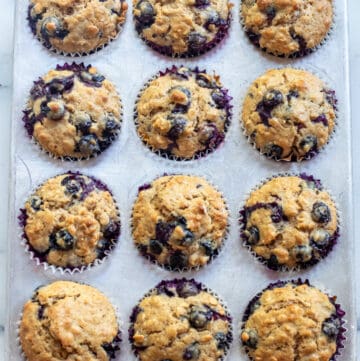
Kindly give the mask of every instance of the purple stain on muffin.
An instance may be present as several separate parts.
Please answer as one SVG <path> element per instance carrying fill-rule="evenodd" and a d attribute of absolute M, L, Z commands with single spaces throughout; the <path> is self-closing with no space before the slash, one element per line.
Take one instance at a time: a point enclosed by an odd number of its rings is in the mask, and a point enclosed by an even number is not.
<path fill-rule="evenodd" d="M 120 345 L 122 340 L 121 335 L 121 331 L 119 330 L 118 332 L 111 342 L 105 343 L 104 342 L 101 346 L 105 351 L 110 359 L 115 359 L 117 355 L 120 350 Z"/>

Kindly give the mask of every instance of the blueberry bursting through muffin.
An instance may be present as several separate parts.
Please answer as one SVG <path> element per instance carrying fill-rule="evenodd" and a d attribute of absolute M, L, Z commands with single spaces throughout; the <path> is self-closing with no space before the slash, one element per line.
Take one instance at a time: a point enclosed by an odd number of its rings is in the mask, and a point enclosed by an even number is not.
<path fill-rule="evenodd" d="M 250 301 L 246 308 L 242 318 L 242 326 L 240 340 L 246 352 L 251 360 L 267 361 L 270 354 L 285 360 L 284 355 L 288 355 L 288 360 L 299 359 L 306 354 L 321 352 L 322 360 L 334 361 L 344 346 L 345 336 L 344 319 L 345 313 L 336 302 L 336 297 L 330 297 L 310 285 L 308 280 L 297 279 L 289 281 L 279 281 L 270 284 Z"/>
<path fill-rule="evenodd" d="M 247 204 L 240 212 L 241 238 L 245 245 L 249 247 L 256 257 L 270 269 L 276 271 L 284 271 L 296 268 L 304 269 L 314 265 L 329 254 L 337 242 L 339 235 L 339 229 L 335 205 L 328 194 L 323 189 L 320 181 L 303 173 L 296 177 L 290 177 L 282 176 L 274 178 L 256 190 L 252 192 L 248 199 Z M 294 239 L 301 240 L 298 244 Z M 282 192 L 277 192 L 280 188 Z M 276 183 L 278 179 L 280 183 Z"/>
<path fill-rule="evenodd" d="M 177 8 L 175 10 L 171 1 L 141 0 L 133 0 L 135 27 L 140 36 L 150 47 L 164 55 L 186 58 L 200 55 L 210 50 L 223 40 L 227 33 L 231 20 L 231 14 L 230 10 L 232 6 L 227 0 L 214 1 L 210 0 L 177 1 Z"/>
<path fill-rule="evenodd" d="M 204 351 L 207 360 L 212 361 L 222 360 L 226 354 L 233 338 L 231 324 L 232 320 L 230 316 L 218 300 L 201 284 L 192 279 L 175 279 L 160 282 L 155 288 L 148 292 L 134 309 L 130 317 L 129 338 L 134 352 L 141 361 L 146 361 L 155 359 L 163 361 L 184 360 L 198 360 Z M 159 318 L 157 323 L 150 323 L 149 318 L 153 316 L 156 322 L 158 312 L 165 312 Z M 171 337 L 171 343 L 164 343 L 165 337 Z M 165 310 L 160 307 L 162 303 L 167 305 Z M 173 308 L 179 310 L 172 313 Z"/>
<path fill-rule="evenodd" d="M 197 159 L 217 149 L 224 140 L 230 121 L 232 113 L 231 97 L 222 85 L 218 76 L 208 75 L 205 70 L 191 69 L 184 67 L 172 66 L 152 79 L 145 87 L 140 94 L 135 109 L 135 121 L 140 138 L 150 149 L 164 157 L 176 160 L 186 160 Z"/>
<path fill-rule="evenodd" d="M 97 259 L 100 260 L 104 258 L 116 243 L 120 235 L 120 221 L 114 201 L 105 200 L 97 211 L 95 203 L 100 204 L 101 194 L 111 197 L 111 193 L 105 184 L 92 177 L 86 176 L 79 173 L 70 172 L 50 179 L 40 187 L 28 200 L 24 208 L 20 210 L 19 224 L 24 230 L 23 236 L 29 249 L 39 261 L 70 270 L 91 264 Z M 98 217 L 96 212 L 102 212 L 102 216 L 108 220 L 106 224 Z M 58 185 L 63 194 L 58 193 L 58 188 L 52 195 L 50 190 Z M 60 180 L 59 184 L 52 185 L 48 183 Z M 107 211 L 102 207 L 108 207 Z"/>
<path fill-rule="evenodd" d="M 110 146 L 118 134 L 121 124 L 121 118 L 116 114 L 106 111 L 113 108 L 113 103 L 105 104 L 100 115 L 97 108 L 96 113 L 84 103 L 80 106 L 88 108 L 88 112 L 74 108 L 73 96 L 88 96 L 83 90 L 76 90 L 78 82 L 86 87 L 93 88 L 98 98 L 103 88 L 105 96 L 115 89 L 108 82 L 104 85 L 105 77 L 97 72 L 91 65 L 78 64 L 74 63 L 70 64 L 65 63 L 63 66 L 57 65 L 58 76 L 50 76 L 51 81 L 44 81 L 45 77 L 35 81 L 30 93 L 30 97 L 27 108 L 24 112 L 23 120 L 24 126 L 29 136 L 33 138 L 44 149 L 55 156 L 67 160 L 79 160 L 93 157 L 101 153 Z M 57 144 L 47 140 L 55 135 L 57 131 L 62 131 L 63 135 Z M 115 103 L 117 113 L 121 107 L 117 94 L 112 94 L 110 101 Z M 42 125 L 42 134 L 34 129 L 40 124 Z M 68 142 L 74 144 L 69 147 Z"/>

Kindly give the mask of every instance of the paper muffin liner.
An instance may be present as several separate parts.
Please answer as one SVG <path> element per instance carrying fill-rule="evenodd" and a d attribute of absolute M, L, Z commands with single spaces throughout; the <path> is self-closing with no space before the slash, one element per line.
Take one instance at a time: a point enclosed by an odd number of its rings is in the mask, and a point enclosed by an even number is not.
<path fill-rule="evenodd" d="M 228 203 L 223 194 L 208 178 L 202 175 L 191 174 L 187 173 L 175 172 L 169 173 L 164 173 L 155 177 L 148 182 L 144 183 L 138 187 L 136 194 L 132 197 L 131 202 L 132 206 L 131 208 L 130 223 L 131 237 L 133 245 L 137 250 L 141 256 L 157 266 L 162 269 L 171 272 L 176 272 L 180 274 L 187 272 L 192 271 L 196 272 L 203 268 L 208 266 L 214 261 L 223 253 L 223 249 L 227 242 L 229 236 L 230 222 L 231 216 L 230 211 L 228 207 Z M 220 194 L 223 201 L 228 215 L 227 219 L 227 223 L 221 245 L 215 250 L 213 255 L 209 256 L 209 260 L 204 264 L 191 267 L 178 268 L 174 268 L 167 264 L 163 264 L 159 263 L 153 255 L 149 253 L 139 245 L 136 245 L 133 236 L 133 221 L 132 221 L 134 206 L 138 198 L 140 192 L 148 189 L 152 187 L 152 183 L 156 180 L 163 177 L 168 176 L 178 176 L 182 176 L 199 177 L 206 181 L 208 184 Z"/>
<path fill-rule="evenodd" d="M 243 204 L 244 204 L 239 213 L 239 217 L 238 221 L 240 228 L 240 237 L 243 246 L 247 248 L 249 252 L 255 259 L 272 271 L 287 272 L 298 272 L 315 265 L 327 257 L 331 252 L 337 243 L 340 236 L 342 226 L 341 217 L 339 206 L 334 197 L 328 189 L 323 187 L 321 181 L 305 173 L 295 173 L 287 172 L 285 173 L 281 173 L 268 177 L 253 188 L 244 197 Z M 296 267 L 290 268 L 288 266 L 277 263 L 273 265 L 269 260 L 257 254 L 252 250 L 251 246 L 246 242 L 246 238 L 243 233 L 246 228 L 246 223 L 247 219 L 246 212 L 246 207 L 245 205 L 252 192 L 258 190 L 267 183 L 273 179 L 281 177 L 289 177 L 293 176 L 298 177 L 306 181 L 312 182 L 317 189 L 327 192 L 335 205 L 337 221 L 337 227 L 334 233 L 330 237 L 328 246 L 316 250 L 320 257 L 319 259 L 312 257 L 309 261 L 298 264 Z"/>
<path fill-rule="evenodd" d="M 226 22 L 218 27 L 218 30 L 213 40 L 204 44 L 202 48 L 197 51 L 193 50 L 189 50 L 183 53 L 174 53 L 171 46 L 161 46 L 153 42 L 146 39 L 143 35 L 141 31 L 136 28 L 136 22 L 134 12 L 133 17 L 134 27 L 137 34 L 142 41 L 149 47 L 162 55 L 174 58 L 192 58 L 200 56 L 208 52 L 224 41 L 229 34 L 229 29 L 233 18 L 232 14 L 232 10 L 233 4 L 230 2 L 228 2 L 228 7 L 229 13 Z"/>
<path fill-rule="evenodd" d="M 116 40 L 122 31 L 126 20 L 126 15 L 128 8 L 127 6 L 122 12 L 121 15 L 123 17 L 123 21 L 117 24 L 117 32 L 115 36 L 109 38 L 107 42 L 103 44 L 88 52 L 66 52 L 56 48 L 49 42 L 47 42 L 41 37 L 37 35 L 36 30 L 36 24 L 32 24 L 30 13 L 31 9 L 31 4 L 28 7 L 26 19 L 28 23 L 28 29 L 32 36 L 40 42 L 44 48 L 48 49 L 51 52 L 57 55 L 71 57 L 75 58 L 78 57 L 87 56 L 98 52 L 107 47 L 111 43 Z M 121 4 L 127 4 L 125 0 L 119 0 Z"/>
<path fill-rule="evenodd" d="M 333 140 L 336 136 L 338 126 L 339 106 L 338 101 L 335 90 L 333 90 L 323 78 L 324 78 L 319 72 L 312 69 L 310 70 L 306 68 L 298 66 L 294 67 L 290 65 L 286 65 L 277 67 L 270 68 L 265 71 L 256 78 L 255 77 L 248 86 L 246 91 L 242 97 L 240 104 L 240 112 L 239 116 L 240 120 L 240 127 L 243 134 L 247 140 L 250 145 L 258 152 L 263 156 L 270 160 L 277 162 L 299 163 L 310 160 L 315 157 L 321 154 L 324 154 L 329 147 L 329 145 L 333 143 Z M 265 153 L 259 148 L 257 146 L 255 142 L 247 132 L 243 122 L 242 113 L 243 108 L 246 97 L 249 89 L 253 82 L 257 79 L 265 74 L 267 70 L 273 70 L 271 69 L 280 70 L 287 68 L 305 71 L 315 76 L 322 81 L 327 100 L 332 107 L 335 113 L 334 126 L 333 130 L 329 134 L 327 141 L 321 148 L 312 149 L 306 154 L 302 157 L 298 158 L 293 154 L 292 154 L 286 158 L 278 158 L 270 156 Z"/>
<path fill-rule="evenodd" d="M 245 328 L 245 324 L 251 315 L 255 305 L 261 297 L 265 291 L 284 287 L 289 284 L 292 284 L 296 286 L 306 285 L 317 289 L 325 294 L 328 298 L 330 302 L 334 305 L 335 309 L 335 316 L 329 317 L 338 319 L 340 323 L 336 340 L 336 344 L 337 346 L 336 351 L 328 361 L 336 361 L 337 356 L 341 355 L 341 349 L 344 349 L 344 344 L 346 340 L 346 335 L 347 329 L 345 328 L 346 320 L 343 319 L 346 313 L 342 308 L 340 304 L 336 303 L 337 296 L 329 296 L 330 292 L 317 287 L 313 286 L 308 279 L 304 279 L 298 278 L 299 279 L 294 279 L 282 281 L 281 280 L 271 283 L 261 291 L 254 296 L 249 302 L 244 312 L 239 326 L 240 330 L 240 335 Z M 244 349 L 250 360 L 254 360 L 250 356 L 246 348 L 242 345 L 243 350 Z M 242 343 L 240 338 L 241 345 Z"/>
<path fill-rule="evenodd" d="M 212 319 L 216 319 L 220 318 L 228 321 L 229 330 L 226 336 L 226 340 L 224 343 L 224 355 L 216 360 L 221 361 L 225 360 L 233 340 L 233 334 L 232 317 L 227 306 L 223 300 L 219 295 L 200 282 L 198 282 L 194 279 L 188 279 L 184 278 L 178 279 L 176 278 L 171 280 L 164 280 L 159 283 L 153 288 L 151 289 L 141 298 L 133 309 L 129 319 L 130 326 L 128 332 L 128 338 L 135 356 L 141 361 L 139 353 L 139 348 L 135 346 L 133 342 L 134 330 L 134 326 L 137 316 L 141 311 L 139 304 L 146 298 L 155 294 L 165 294 L 171 297 L 175 296 L 174 289 L 175 287 L 177 295 L 181 287 L 188 286 L 192 296 L 195 295 L 203 291 L 208 293 L 214 297 L 221 305 L 225 311 L 225 315 L 221 315 L 213 311 Z M 186 294 L 182 296 L 178 295 L 178 297 L 187 298 Z"/>
<path fill-rule="evenodd" d="M 222 86 L 220 90 L 224 96 L 226 103 L 224 107 L 226 114 L 226 120 L 224 124 L 224 130 L 223 134 L 216 131 L 210 139 L 206 149 L 196 152 L 191 158 L 182 157 L 171 154 L 171 152 L 167 150 L 160 150 L 152 147 L 152 146 L 142 139 L 138 132 L 139 121 L 138 117 L 137 106 L 140 99 L 143 93 L 154 80 L 162 76 L 165 76 L 169 74 L 177 74 L 180 78 L 185 76 L 177 71 L 183 67 L 189 69 L 191 72 L 196 74 L 203 73 L 207 74 L 206 69 L 202 70 L 197 67 L 193 68 L 189 68 L 182 65 L 178 66 L 174 65 L 173 66 L 157 73 L 148 80 L 143 86 L 139 92 L 136 99 L 134 109 L 134 121 L 137 135 L 146 149 L 160 157 L 167 160 L 175 161 L 187 163 L 193 161 L 206 157 L 210 154 L 215 152 L 225 141 L 227 131 L 230 125 L 232 117 L 232 110 L 233 106 L 231 103 L 232 98 L 229 94 L 229 90 Z"/>
<path fill-rule="evenodd" d="M 123 330 L 122 332 L 123 323 L 120 316 L 120 312 L 113 299 L 100 290 L 96 287 L 90 285 L 84 282 L 72 281 L 68 281 L 75 283 L 89 286 L 95 289 L 106 297 L 113 308 L 115 312 L 117 321 L 118 331 L 112 342 L 107 344 L 107 349 L 103 348 L 109 356 L 109 360 L 115 359 L 121 351 L 121 344 L 123 341 Z M 33 298 L 36 294 L 37 290 L 44 287 L 56 282 L 56 280 L 45 285 L 43 284 L 34 289 L 33 293 L 31 298 L 26 300 L 22 305 L 22 308 L 18 319 L 16 323 L 16 342 L 20 357 L 23 361 L 27 361 L 26 356 L 22 348 L 20 334 L 20 329 L 23 316 L 23 308 L 27 302 Z M 62 280 L 57 280 L 58 281 Z"/>
<path fill-rule="evenodd" d="M 46 254 L 42 255 L 31 246 L 25 231 L 25 226 L 28 218 L 25 207 L 19 210 L 18 220 L 19 226 L 21 229 L 17 238 L 21 239 L 21 244 L 24 248 L 25 252 L 31 260 L 35 261 L 36 266 L 42 267 L 45 272 L 50 272 L 54 275 L 71 275 L 83 273 L 84 271 L 88 272 L 98 266 L 102 265 L 112 253 L 120 239 L 121 229 L 121 217 L 117 202 L 112 192 L 108 187 L 108 186 L 94 176 L 77 172 L 69 171 L 64 173 L 58 174 L 52 177 L 48 178 L 29 193 L 25 198 L 25 202 L 41 187 L 50 179 L 54 178 L 61 175 L 85 176 L 93 180 L 95 183 L 96 188 L 110 193 L 114 202 L 117 212 L 117 228 L 114 232 L 114 238 L 102 251 L 100 255 L 94 261 L 89 264 L 75 267 L 67 266 L 69 267 L 63 267 L 50 264 L 46 261 Z"/>
<path fill-rule="evenodd" d="M 298 59 L 306 56 L 311 54 L 315 52 L 323 46 L 333 35 L 336 24 L 337 13 L 335 3 L 333 0 L 332 5 L 333 13 L 332 16 L 331 25 L 328 31 L 320 43 L 313 47 L 309 48 L 302 49 L 290 54 L 276 54 L 272 52 L 266 48 L 261 47 L 259 43 L 259 36 L 247 28 L 245 24 L 244 18 L 242 14 L 241 4 L 243 0 L 241 0 L 239 12 L 240 24 L 244 32 L 249 43 L 253 44 L 257 48 L 263 52 L 277 58 L 294 59 Z M 300 43 L 305 40 L 301 37 L 297 36 L 296 38 L 298 41 L 300 47 L 302 46 Z"/>
<path fill-rule="evenodd" d="M 111 147 L 111 146 L 118 137 L 121 131 L 123 119 L 123 107 L 121 97 L 116 89 L 116 94 L 120 101 L 119 106 L 119 129 L 113 131 L 112 135 L 108 137 L 108 141 L 102 145 L 100 145 L 100 152 L 93 153 L 89 156 L 85 157 L 59 156 L 54 154 L 47 150 L 43 148 L 41 144 L 37 141 L 33 135 L 33 132 L 35 123 L 30 119 L 29 115 L 31 111 L 28 107 L 28 102 L 31 96 L 31 93 L 36 92 L 40 93 L 44 92 L 43 86 L 43 82 L 42 77 L 39 77 L 38 80 L 34 81 L 24 110 L 23 111 L 23 116 L 22 120 L 28 137 L 29 137 L 31 142 L 39 149 L 42 154 L 46 154 L 50 158 L 62 161 L 82 161 L 89 160 L 95 158 Z M 62 71 L 73 71 L 74 73 L 78 73 L 82 71 L 87 71 L 91 66 L 91 64 L 87 65 L 83 63 L 66 63 L 66 62 L 62 65 L 56 64 L 55 70 Z"/>

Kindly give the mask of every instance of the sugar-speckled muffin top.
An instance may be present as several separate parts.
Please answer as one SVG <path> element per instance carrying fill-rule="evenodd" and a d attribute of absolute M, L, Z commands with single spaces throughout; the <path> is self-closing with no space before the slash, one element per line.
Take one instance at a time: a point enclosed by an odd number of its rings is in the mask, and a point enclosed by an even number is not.
<path fill-rule="evenodd" d="M 202 178 L 194 176 L 174 175 L 176 176 L 164 176 L 157 179 L 150 184 L 141 187 L 136 201 L 133 208 L 132 217 L 133 239 L 140 252 L 146 256 L 169 269 L 176 270 L 198 267 L 206 264 L 217 255 L 226 235 L 228 218 L 228 212 L 221 194 Z"/>
<path fill-rule="evenodd" d="M 114 308 L 105 295 L 93 287 L 68 281 L 58 281 L 37 289 L 34 295 L 24 306 L 19 333 L 22 349 L 25 354 L 27 361 L 57 361 L 68 360 L 107 361 L 113 358 L 119 349 L 120 337 L 116 314 Z"/>
<path fill-rule="evenodd" d="M 200 157 L 214 150 L 223 142 L 231 114 L 230 97 L 222 86 L 219 77 L 208 75 L 205 71 L 191 70 L 185 67 L 178 68 L 174 66 L 150 81 L 140 95 L 136 107 L 136 120 L 138 133 L 143 142 L 153 150 L 172 158 L 188 159 Z"/>
<path fill-rule="evenodd" d="M 108 43 L 117 36 L 123 23 L 124 23 L 127 9 L 128 6 L 124 0 L 30 0 L 28 15 L 29 24 L 34 35 L 48 48 L 57 50 L 66 54 L 86 54 L 95 51 Z"/>
<path fill-rule="evenodd" d="M 258 150 L 269 157 L 277 160 L 298 161 L 309 159 L 318 153 L 327 143 L 335 127 L 337 102 L 334 91 L 330 90 L 320 79 L 307 71 L 289 68 L 269 70 L 253 82 L 246 95 L 242 111 L 242 121 L 246 134 L 255 145 Z"/>
<path fill-rule="evenodd" d="M 38 188 L 25 204 L 21 218 L 24 228 L 24 235 L 30 248 L 40 260 L 52 265 L 70 269 L 91 264 L 97 259 L 102 259 L 116 242 L 120 231 L 120 221 L 115 202 L 110 192 L 104 184 L 94 178 L 76 173 L 67 173 L 49 179 Z"/>
<path fill-rule="evenodd" d="M 307 361 L 319 360 L 324 361 L 332 360 L 341 340 L 342 324 L 341 318 L 344 313 L 335 306 L 334 300 L 316 288 L 306 283 L 297 282 L 280 282 L 271 285 L 253 299 L 248 306 L 244 314 L 241 340 L 251 360 L 262 361 L 276 360 L 280 361 L 292 361 L 296 360 Z"/>
<path fill-rule="evenodd" d="M 290 269 L 298 266 L 304 268 L 316 263 L 328 254 L 333 247 L 338 235 L 338 218 L 335 204 L 328 193 L 322 189 L 320 181 L 316 180 L 312 177 L 304 174 L 300 176 L 281 176 L 272 179 L 251 193 L 242 212 L 242 238 L 255 254 L 271 269 L 278 270 L 285 266 Z"/>
<path fill-rule="evenodd" d="M 136 30 L 145 41 L 154 49 L 166 55 L 186 57 L 199 55 L 209 50 L 222 40 L 227 33 L 230 21 L 230 10 L 232 5 L 226 0 L 179 0 L 175 2 L 168 0 L 133 0 L 134 15 Z"/>
<path fill-rule="evenodd" d="M 249 38 L 253 43 L 269 53 L 279 56 L 288 56 L 297 57 L 306 55 L 320 45 L 327 35 L 330 30 L 333 19 L 333 0 L 243 0 L 241 7 L 241 14 L 246 32 Z"/>
<path fill-rule="evenodd" d="M 219 300 L 205 289 L 203 285 L 192 280 L 180 280 L 164 281 L 146 295 L 134 309 L 131 319 L 132 323 L 129 330 L 129 337 L 135 352 L 141 361 L 167 360 L 178 361 L 188 360 L 209 361 L 221 360 L 226 353 L 232 340 L 231 325 L 231 318 Z"/>
<path fill-rule="evenodd" d="M 75 160 L 96 156 L 109 147 L 117 135 L 121 125 L 121 101 L 114 85 L 102 75 L 98 73 L 95 67 L 72 63 L 59 66 L 34 82 L 23 118 L 26 130 L 44 150 L 59 158 Z"/>

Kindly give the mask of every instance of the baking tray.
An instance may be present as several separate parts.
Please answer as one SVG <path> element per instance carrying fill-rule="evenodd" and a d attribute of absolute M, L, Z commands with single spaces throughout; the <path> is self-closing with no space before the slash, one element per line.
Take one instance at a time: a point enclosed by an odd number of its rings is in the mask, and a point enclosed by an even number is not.
<path fill-rule="evenodd" d="M 228 361 L 248 360 L 240 347 L 238 326 L 248 301 L 269 283 L 279 279 L 302 278 L 338 297 L 338 301 L 346 311 L 347 342 L 338 360 L 346 361 L 355 360 L 355 316 L 353 267 L 354 263 L 354 248 L 352 210 L 352 196 L 349 94 L 347 10 L 347 0 L 335 0 L 336 17 L 334 27 L 326 44 L 313 54 L 298 60 L 277 59 L 264 54 L 249 43 L 241 27 L 238 14 L 241 0 L 234 0 L 233 17 L 229 36 L 222 44 L 206 55 L 190 60 L 171 59 L 158 55 L 147 47 L 136 35 L 131 15 L 131 2 L 124 28 L 118 39 L 100 52 L 74 60 L 95 65 L 116 85 L 124 103 L 124 118 L 120 137 L 106 152 L 91 161 L 70 163 L 50 159 L 28 140 L 21 119 L 25 102 L 33 81 L 50 69 L 72 59 L 52 54 L 42 47 L 29 31 L 26 19 L 28 0 L 18 0 L 16 7 L 13 94 L 10 200 L 8 271 L 8 293 L 6 339 L 6 360 L 23 360 L 17 342 L 17 325 L 23 305 L 37 286 L 59 279 L 68 279 L 84 282 L 97 287 L 110 297 L 119 309 L 123 334 L 122 349 L 118 359 L 135 361 L 127 336 L 129 317 L 132 309 L 141 296 L 161 280 L 180 276 L 161 269 L 140 257 L 132 242 L 129 221 L 132 205 L 138 186 L 164 173 L 185 173 L 205 176 L 223 192 L 230 210 L 230 227 L 228 239 L 220 255 L 213 263 L 197 272 L 190 272 L 183 274 L 201 281 L 218 293 L 226 302 L 234 319 L 234 339 L 229 352 Z M 36 186 L 47 178 L 68 170 L 78 171 L 101 178 L 112 190 L 120 208 L 122 225 L 120 241 L 112 254 L 104 264 L 82 274 L 66 275 L 54 274 L 39 267 L 28 257 L 20 243 L 20 229 L 16 218 L 27 196 Z M 267 271 L 241 244 L 239 238 L 238 213 L 249 191 L 265 178 L 281 172 L 305 172 L 321 179 L 325 187 L 330 189 L 338 204 L 342 223 L 340 239 L 333 252 L 324 260 L 309 270 L 290 274 Z M 151 154 L 137 137 L 133 120 L 133 110 L 136 97 L 143 84 L 157 72 L 173 64 L 195 66 L 217 72 L 233 97 L 233 118 L 223 146 L 212 154 L 198 161 L 186 162 L 170 161 Z M 250 83 L 267 69 L 286 65 L 304 68 L 317 74 L 337 91 L 339 103 L 338 124 L 334 138 L 322 153 L 310 161 L 299 163 L 280 163 L 265 159 L 248 144 L 241 131 L 239 121 L 240 105 Z"/>

